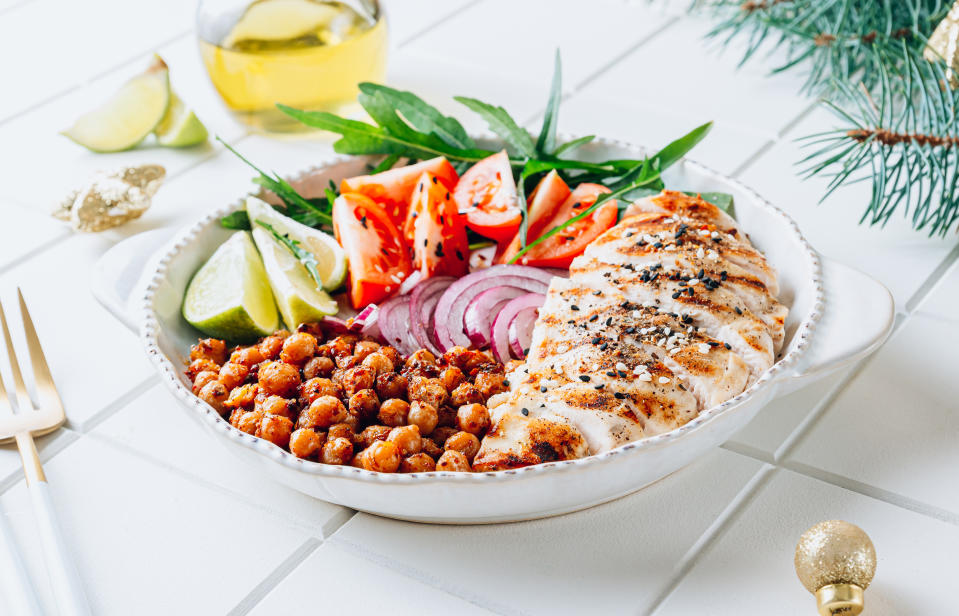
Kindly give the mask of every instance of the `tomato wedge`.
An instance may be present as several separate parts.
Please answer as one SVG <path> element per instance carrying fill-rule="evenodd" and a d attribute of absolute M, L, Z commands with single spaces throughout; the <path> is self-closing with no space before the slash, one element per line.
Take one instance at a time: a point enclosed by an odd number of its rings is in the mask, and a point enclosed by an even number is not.
<path fill-rule="evenodd" d="M 556 170 L 552 170 L 539 182 L 529 197 L 527 235 L 528 241 L 534 240 L 545 230 L 544 225 L 551 220 L 558 209 L 571 193 L 569 187 L 561 178 Z M 508 263 L 519 251 L 521 247 L 521 239 L 518 232 L 505 248 L 498 249 L 494 263 L 501 264 Z"/>
<path fill-rule="evenodd" d="M 584 251 L 588 244 L 605 231 L 615 225 L 618 212 L 615 199 L 606 202 L 587 217 L 560 231 L 532 248 L 519 259 L 519 263 L 535 266 L 568 268 L 573 259 Z M 584 183 L 578 185 L 558 209 L 549 222 L 541 228 L 544 233 L 557 226 L 564 224 L 594 203 L 600 194 L 611 192 L 607 187 L 598 184 Z"/>
<path fill-rule="evenodd" d="M 334 201 L 332 213 L 335 237 L 347 254 L 349 265 L 349 275 L 348 284 L 351 303 L 354 308 L 360 309 L 371 303 L 379 302 L 398 291 L 401 284 L 413 271 L 408 251 L 397 229 L 382 207 L 366 196 L 358 193 L 343 193 Z"/>
<path fill-rule="evenodd" d="M 450 190 L 456 186 L 458 178 L 456 171 L 444 156 L 371 175 L 358 176 L 341 180 L 340 193 L 356 193 L 363 194 L 382 206 L 397 229 L 402 227 L 406 218 L 410 198 L 416 183 L 423 172 L 430 172 Z"/>
<path fill-rule="evenodd" d="M 457 206 L 446 187 L 427 171 L 417 183 L 412 197 L 405 231 L 410 233 L 414 256 L 413 267 L 421 272 L 424 279 L 436 275 L 464 276 L 469 271 L 469 250 L 464 218 L 459 214 Z"/>
<path fill-rule="evenodd" d="M 509 240 L 516 232 L 522 219 L 522 214 L 517 202 L 517 192 L 507 152 L 503 150 L 476 163 L 463 174 L 456 186 L 453 196 L 460 212 L 466 212 L 466 225 L 480 234 L 500 242 Z"/>

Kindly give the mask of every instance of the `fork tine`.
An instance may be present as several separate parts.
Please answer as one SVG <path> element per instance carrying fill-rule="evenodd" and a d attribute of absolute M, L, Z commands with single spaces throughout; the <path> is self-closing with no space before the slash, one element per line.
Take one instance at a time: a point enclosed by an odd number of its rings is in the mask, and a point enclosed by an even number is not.
<path fill-rule="evenodd" d="M 2 303 L 0 303 L 0 325 L 2 329 L 14 383 L 13 384 L 16 394 L 18 408 L 18 412 L 24 413 L 33 410 L 33 404 L 27 391 L 17 359 L 12 340 L 3 308 Z"/>
<path fill-rule="evenodd" d="M 41 346 L 31 317 L 19 286 L 17 291 L 27 344 L 33 370 L 35 383 L 38 393 L 44 397 L 47 403 L 53 405 L 59 414 L 63 414 L 64 410 Z"/>

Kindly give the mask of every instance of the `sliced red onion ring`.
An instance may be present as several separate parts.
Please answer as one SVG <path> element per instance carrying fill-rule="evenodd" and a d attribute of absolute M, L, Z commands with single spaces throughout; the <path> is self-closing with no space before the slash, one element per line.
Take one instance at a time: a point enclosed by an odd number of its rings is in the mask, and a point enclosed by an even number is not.
<path fill-rule="evenodd" d="M 375 326 L 379 315 L 379 310 L 377 304 L 371 303 L 360 311 L 358 314 L 347 321 L 348 326 L 354 331 L 363 332 L 369 327 Z"/>
<path fill-rule="evenodd" d="M 511 286 L 497 286 L 482 292 L 476 296 L 470 301 L 464 314 L 464 330 L 476 347 L 482 348 L 490 345 L 490 334 L 493 321 L 504 305 L 513 299 L 529 292 L 525 289 Z"/>
<path fill-rule="evenodd" d="M 493 324 L 491 335 L 491 349 L 494 356 L 500 363 L 507 363 L 511 358 L 510 349 L 509 326 L 518 316 L 520 312 L 529 309 L 539 309 L 545 301 L 545 295 L 536 292 L 523 295 L 512 300 L 506 304 L 496 317 Z"/>
<path fill-rule="evenodd" d="M 538 315 L 538 308 L 528 307 L 518 312 L 509 323 L 508 328 L 508 334 L 509 344 L 515 358 L 518 359 L 525 359 L 531 343 L 533 327 Z"/>
<path fill-rule="evenodd" d="M 347 322 L 336 317 L 326 316 L 321 319 L 319 323 L 323 332 L 324 336 L 329 337 L 349 332 L 351 330 Z"/>
<path fill-rule="evenodd" d="M 402 295 L 389 299 L 380 306 L 378 323 L 383 339 L 390 345 L 395 347 L 401 354 L 408 355 L 415 351 L 415 342 L 410 334 L 410 295 Z"/>
<path fill-rule="evenodd" d="M 440 316 L 436 320 L 436 334 L 439 347 L 445 351 L 457 345 L 466 347 L 470 346 L 471 340 L 464 330 L 464 315 L 469 303 L 480 293 L 496 286 L 515 286 L 534 293 L 545 293 L 552 276 L 549 272 L 533 267 L 517 265 L 497 265 L 468 275 L 457 280 L 443 293 L 436 307 L 436 313 Z M 503 328 L 505 337 L 507 324 Z"/>
<path fill-rule="evenodd" d="M 450 276 L 438 276 L 440 277 L 428 278 L 415 286 L 410 296 L 410 323 L 412 335 L 420 347 L 429 349 L 435 354 L 439 351 L 429 335 L 432 328 L 431 324 L 435 309 L 441 295 L 456 279 Z"/>
<path fill-rule="evenodd" d="M 422 279 L 422 271 L 416 270 L 411 273 L 401 284 L 399 290 L 399 295 L 404 295 L 409 294 L 412 290 Z"/>

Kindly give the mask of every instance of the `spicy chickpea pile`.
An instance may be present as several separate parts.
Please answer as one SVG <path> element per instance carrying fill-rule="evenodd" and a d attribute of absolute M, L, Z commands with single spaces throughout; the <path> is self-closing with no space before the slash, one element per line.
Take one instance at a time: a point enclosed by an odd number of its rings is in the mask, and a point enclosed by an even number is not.
<path fill-rule="evenodd" d="M 222 339 L 201 339 L 191 349 L 189 370 L 194 393 L 241 430 L 274 443 L 298 457 L 328 464 L 349 465 L 380 472 L 468 471 L 491 421 L 485 404 L 489 397 L 506 390 L 503 366 L 483 352 L 456 347 L 438 358 L 424 348 L 405 359 L 393 348 L 356 334 L 343 334 L 323 342 L 322 328 L 308 323 L 292 334 L 282 330 L 260 340 L 257 344 L 230 349 Z"/>

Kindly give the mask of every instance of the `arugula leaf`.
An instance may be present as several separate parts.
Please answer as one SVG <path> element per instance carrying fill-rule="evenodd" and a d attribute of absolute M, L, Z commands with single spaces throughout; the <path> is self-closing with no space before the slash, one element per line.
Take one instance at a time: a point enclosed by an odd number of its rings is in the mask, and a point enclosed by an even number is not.
<path fill-rule="evenodd" d="M 712 127 L 713 122 L 707 122 L 672 142 L 663 148 L 656 154 L 654 158 L 658 159 L 660 168 L 664 170 L 680 159 L 701 141 L 708 134 Z"/>
<path fill-rule="evenodd" d="M 734 200 L 733 195 L 728 193 L 716 192 L 695 192 L 683 191 L 687 194 L 693 196 L 699 196 L 706 201 L 716 206 L 728 214 L 732 215 L 733 211 L 733 204 Z"/>
<path fill-rule="evenodd" d="M 411 92 L 397 90 L 383 85 L 367 82 L 359 83 L 359 89 L 365 94 L 371 95 L 377 93 L 382 94 L 401 115 L 414 127 L 420 131 L 433 134 L 452 147 L 463 149 L 469 149 L 474 147 L 474 143 L 458 120 L 450 116 L 446 116 Z"/>
<path fill-rule="evenodd" d="M 531 137 L 527 131 L 519 126 L 511 116 L 502 107 L 496 106 L 468 97 L 457 96 L 453 98 L 479 115 L 485 120 L 491 130 L 514 148 L 517 153 L 526 158 L 534 158 L 536 154 L 536 149 Z"/>
<path fill-rule="evenodd" d="M 287 248 L 307 270 L 313 280 L 316 282 L 318 291 L 323 289 L 323 284 L 317 268 L 318 263 L 314 255 L 310 252 L 300 247 L 300 242 L 276 231 L 272 225 L 259 220 L 255 222 L 269 231 L 275 240 Z"/>
<path fill-rule="evenodd" d="M 228 229 L 245 230 L 251 230 L 250 220 L 245 210 L 240 210 L 231 213 L 221 218 L 220 221 L 221 226 Z"/>
<path fill-rule="evenodd" d="M 332 188 L 328 187 L 325 190 L 325 192 L 327 201 L 332 204 L 336 200 L 337 196 L 335 192 Z"/>
<path fill-rule="evenodd" d="M 554 70 L 548 103 L 544 113 L 543 123 L 535 146 L 537 153 L 541 156 L 549 156 L 556 147 L 556 135 L 559 109 L 562 93 L 562 72 L 560 52 L 557 48 L 555 55 Z"/>
<path fill-rule="evenodd" d="M 394 153 L 386 156 L 370 172 L 371 174 L 375 174 L 392 169 L 393 167 L 402 157 L 399 153 Z"/>
<path fill-rule="evenodd" d="M 554 155 L 558 157 L 561 154 L 574 149 L 582 145 L 584 145 L 594 140 L 596 136 L 594 135 L 590 135 L 578 138 L 561 145 L 555 150 Z"/>

